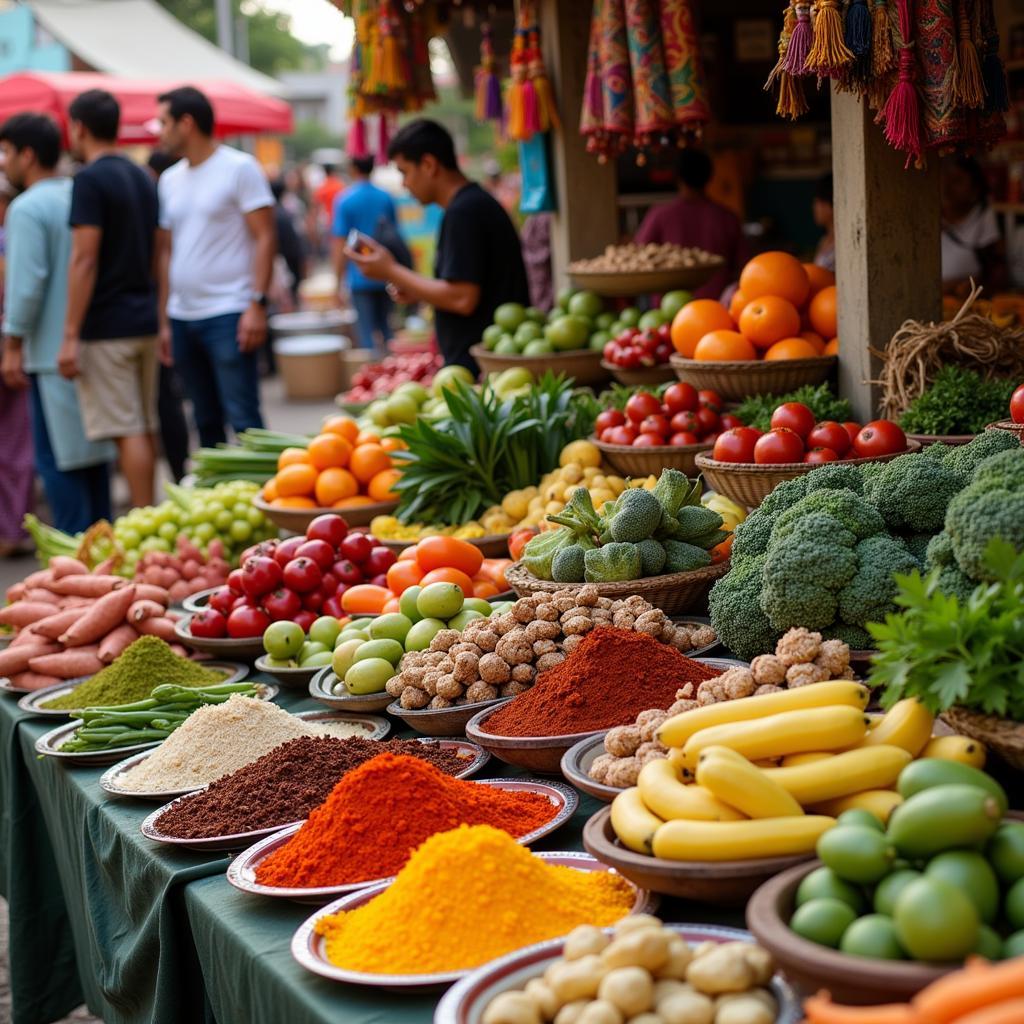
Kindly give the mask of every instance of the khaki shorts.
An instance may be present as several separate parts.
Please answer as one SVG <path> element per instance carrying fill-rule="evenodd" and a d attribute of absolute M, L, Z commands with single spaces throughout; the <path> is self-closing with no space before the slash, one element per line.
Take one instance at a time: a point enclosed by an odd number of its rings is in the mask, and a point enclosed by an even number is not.
<path fill-rule="evenodd" d="M 80 375 L 77 380 L 79 400 L 86 437 L 91 441 L 156 433 L 158 426 L 157 407 L 158 373 L 157 339 L 154 335 L 102 341 L 81 341 L 79 351 Z"/>

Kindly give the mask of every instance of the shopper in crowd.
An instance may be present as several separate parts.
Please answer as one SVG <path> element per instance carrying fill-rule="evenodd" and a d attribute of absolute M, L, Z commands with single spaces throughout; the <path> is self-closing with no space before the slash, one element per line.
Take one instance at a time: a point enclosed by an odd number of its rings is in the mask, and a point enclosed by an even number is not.
<path fill-rule="evenodd" d="M 994 211 L 989 201 L 989 185 L 982 168 L 972 156 L 960 155 L 946 158 L 941 165 L 941 268 L 944 291 L 967 297 L 972 282 L 984 286 L 986 293 L 991 294 L 1005 288 L 1008 280 L 1005 246 Z"/>
<path fill-rule="evenodd" d="M 209 446 L 226 440 L 225 421 L 237 432 L 262 425 L 257 351 L 267 337 L 266 307 L 275 254 L 274 202 L 270 187 L 253 157 L 215 141 L 213 108 L 204 93 L 185 85 L 159 97 L 162 147 L 183 159 L 162 174 L 159 183 L 160 209 L 159 264 L 161 297 L 166 297 L 161 330 L 164 339 L 172 335 L 174 360 L 192 408 L 202 445 Z"/>
<path fill-rule="evenodd" d="M 157 191 L 148 173 L 115 149 L 121 112 L 115 97 L 105 90 L 93 89 L 76 96 L 69 108 L 69 136 L 73 154 L 86 163 L 73 180 L 71 214 L 72 244 L 64 338 L 57 362 L 62 375 L 77 382 L 85 433 L 90 440 L 113 439 L 117 444 L 121 471 L 127 482 L 133 508 L 154 504 L 158 382 L 157 313 L 154 256 L 157 225 Z"/>
<path fill-rule="evenodd" d="M 10 205 L 5 225 L 6 247 L 4 338 L 1 372 L 6 386 L 15 390 L 30 389 L 32 432 L 36 469 L 42 479 L 53 519 L 59 529 L 72 533 L 82 531 L 99 519 L 111 519 L 108 464 L 117 452 L 111 441 L 90 441 L 85 437 L 75 384 L 58 374 L 57 361 L 64 334 L 68 273 L 72 245 L 70 223 L 72 181 L 56 174 L 60 150 L 60 131 L 48 116 L 27 112 L 11 117 L 0 129 L 0 145 L 8 178 L 22 192 Z"/>
<path fill-rule="evenodd" d="M 812 210 L 814 222 L 824 232 L 816 246 L 814 262 L 817 266 L 835 272 L 835 233 L 833 191 L 833 177 L 830 172 L 821 176 L 816 182 Z"/>
<path fill-rule="evenodd" d="M 296 229 L 292 216 L 283 202 L 287 189 L 284 178 L 276 178 L 271 183 L 271 189 L 275 202 L 274 213 L 278 258 L 283 262 L 289 280 L 287 284 L 288 302 L 289 310 L 297 309 L 299 301 L 299 286 L 306 276 L 307 270 L 307 256 L 304 244 Z"/>
<path fill-rule="evenodd" d="M 736 280 L 749 255 L 739 219 L 733 211 L 708 197 L 705 192 L 714 172 L 711 158 L 703 151 L 688 147 L 679 150 L 676 165 L 678 192 L 677 198 L 649 209 L 634 238 L 637 244 L 668 243 L 686 247 L 697 247 L 725 258 L 724 266 L 693 294 L 699 297 L 717 298 L 728 284 Z"/>
<path fill-rule="evenodd" d="M 374 280 L 363 274 L 358 265 L 348 260 L 345 255 L 346 237 L 354 229 L 370 238 L 377 238 L 382 221 L 397 229 L 397 219 L 394 202 L 389 194 L 371 182 L 374 156 L 352 157 L 350 168 L 352 183 L 335 201 L 332 225 L 332 258 L 340 287 L 347 291 L 349 299 L 358 317 L 359 340 L 361 347 L 382 349 L 392 336 L 389 320 L 393 304 L 383 281 Z"/>
<path fill-rule="evenodd" d="M 314 192 L 313 197 L 329 230 L 332 220 L 335 202 L 344 189 L 344 183 L 339 176 L 337 167 L 331 164 L 322 164 L 323 179 Z"/>
<path fill-rule="evenodd" d="M 390 143 L 388 154 L 402 173 L 405 186 L 421 204 L 436 203 L 445 210 L 437 245 L 433 279 L 403 266 L 382 244 L 368 240 L 362 253 L 346 247 L 345 256 L 357 265 L 367 278 L 389 282 L 393 297 L 402 302 L 426 302 L 434 307 L 436 336 L 446 363 L 464 365 L 475 373 L 479 370 L 468 349 L 479 342 L 498 305 L 507 302 L 529 303 L 529 292 L 518 236 L 506 212 L 494 198 L 459 171 L 452 138 L 445 128 L 430 119 L 415 119 L 399 130 Z"/>

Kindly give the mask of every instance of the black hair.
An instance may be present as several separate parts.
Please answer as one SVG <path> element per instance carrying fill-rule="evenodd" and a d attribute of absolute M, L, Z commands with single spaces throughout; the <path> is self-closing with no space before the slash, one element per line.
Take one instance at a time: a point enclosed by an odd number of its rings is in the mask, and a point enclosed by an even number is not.
<path fill-rule="evenodd" d="M 709 156 L 702 150 L 687 147 L 679 150 L 676 159 L 676 174 L 679 182 L 695 190 L 703 190 L 711 179 L 713 170 L 712 162 Z"/>
<path fill-rule="evenodd" d="M 278 178 L 271 179 L 269 183 L 272 195 L 275 201 L 280 201 L 286 191 L 286 187 L 283 177 L 276 177 Z"/>
<path fill-rule="evenodd" d="M 19 152 L 29 148 L 34 152 L 37 160 L 42 167 L 48 170 L 55 168 L 60 157 L 61 145 L 61 133 L 56 123 L 49 115 L 25 112 L 11 116 L 0 128 L 0 141 L 8 142 Z"/>
<path fill-rule="evenodd" d="M 373 155 L 367 155 L 363 156 L 355 156 L 351 158 L 351 165 L 358 173 L 364 176 L 369 176 L 374 168 L 375 161 Z"/>
<path fill-rule="evenodd" d="M 333 175 L 336 173 L 337 169 L 336 165 L 330 163 L 326 163 L 321 165 L 322 169 L 326 175 Z"/>
<path fill-rule="evenodd" d="M 199 131 L 206 136 L 212 136 L 214 128 L 214 114 L 212 106 L 207 96 L 198 89 L 191 86 L 182 86 L 157 96 L 158 102 L 168 104 L 170 115 L 176 122 L 186 115 L 191 116 Z"/>
<path fill-rule="evenodd" d="M 983 206 L 988 206 L 990 195 L 990 186 L 987 178 L 980 164 L 974 157 L 963 154 L 956 154 L 951 159 L 951 163 L 969 176 L 977 198 L 977 203 Z"/>
<path fill-rule="evenodd" d="M 166 170 L 178 162 L 179 158 L 172 155 L 163 150 L 158 149 L 154 149 L 150 154 L 147 160 L 147 165 L 158 177 Z"/>
<path fill-rule="evenodd" d="M 69 115 L 71 120 L 81 122 L 94 138 L 103 142 L 116 142 L 120 116 L 120 107 L 115 97 L 104 89 L 91 89 L 78 95 L 69 105 Z"/>
<path fill-rule="evenodd" d="M 820 176 L 815 183 L 814 198 L 818 200 L 832 205 L 834 201 L 834 193 L 833 176 L 831 171 Z"/>
<path fill-rule="evenodd" d="M 397 157 L 402 157 L 414 163 L 420 163 L 425 156 L 432 155 L 442 167 L 448 170 L 458 170 L 453 139 L 449 132 L 438 122 L 421 117 L 406 124 L 393 137 L 388 148 L 388 157 L 391 161 Z"/>

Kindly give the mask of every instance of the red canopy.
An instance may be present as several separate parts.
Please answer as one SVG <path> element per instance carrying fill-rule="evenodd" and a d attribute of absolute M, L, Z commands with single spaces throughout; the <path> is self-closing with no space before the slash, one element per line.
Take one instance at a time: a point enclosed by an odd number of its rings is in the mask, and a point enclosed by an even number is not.
<path fill-rule="evenodd" d="M 287 134 L 292 130 L 292 109 L 283 101 L 235 84 L 221 81 L 163 81 L 126 79 L 92 72 L 47 73 L 27 72 L 8 75 L 0 79 L 0 122 L 17 112 L 30 111 L 52 114 L 65 132 L 68 120 L 68 108 L 72 100 L 83 91 L 95 88 L 105 89 L 116 97 L 121 106 L 119 141 L 125 144 L 151 143 L 157 138 L 153 122 L 157 115 L 157 96 L 179 85 L 191 84 L 202 90 L 209 98 L 214 108 L 215 134 L 220 137 L 244 134 L 272 133 Z"/>

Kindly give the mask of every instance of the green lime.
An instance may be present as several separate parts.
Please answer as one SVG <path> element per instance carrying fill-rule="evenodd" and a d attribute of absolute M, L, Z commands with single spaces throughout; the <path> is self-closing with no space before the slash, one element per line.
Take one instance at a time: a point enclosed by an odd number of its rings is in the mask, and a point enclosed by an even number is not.
<path fill-rule="evenodd" d="M 357 639 L 364 642 L 370 639 L 369 633 L 365 630 L 361 629 L 355 629 L 350 625 L 342 630 L 335 643 L 336 647 L 345 642 L 350 640 Z"/>
<path fill-rule="evenodd" d="M 990 961 L 996 961 L 1003 958 L 1003 941 L 996 931 L 988 925 L 984 924 L 979 925 L 978 940 L 974 950 L 976 954 Z"/>
<path fill-rule="evenodd" d="M 883 833 L 885 829 L 884 823 L 875 815 L 864 809 L 854 808 L 843 812 L 836 819 L 837 826 L 860 825 L 874 829 Z"/>
<path fill-rule="evenodd" d="M 822 897 L 808 901 L 796 909 L 789 923 L 790 929 L 802 937 L 818 944 L 834 948 L 838 948 L 844 932 L 855 921 L 857 914 L 848 904 L 835 898 Z"/>
<path fill-rule="evenodd" d="M 390 639 L 402 644 L 413 623 L 407 616 L 401 613 L 387 613 L 379 616 L 372 621 L 368 631 L 371 638 L 375 640 L 380 639 Z"/>
<path fill-rule="evenodd" d="M 299 652 L 305 640 L 305 635 L 301 627 L 296 623 L 289 621 L 277 621 L 268 626 L 263 635 L 263 643 L 265 651 L 275 659 L 287 660 L 296 656 Z"/>
<path fill-rule="evenodd" d="M 876 913 L 891 917 L 894 912 L 896 902 L 900 894 L 906 886 L 922 876 L 921 872 L 907 868 L 903 868 L 892 872 L 879 883 L 874 894 L 873 905 Z"/>
<path fill-rule="evenodd" d="M 846 903 L 859 913 L 865 910 L 865 901 L 862 893 L 857 887 L 839 878 L 831 868 L 823 866 L 808 873 L 800 883 L 796 895 L 796 906 L 799 907 L 813 899 L 824 898 L 834 898 Z"/>
<path fill-rule="evenodd" d="M 370 626 L 375 619 L 371 617 L 361 617 L 351 621 L 343 628 L 348 629 L 353 629 L 368 632 Z"/>
<path fill-rule="evenodd" d="M 391 639 L 376 639 L 365 642 L 355 653 L 352 662 L 357 663 L 369 659 L 384 659 L 396 667 L 405 652 L 402 646 L 398 641 Z"/>
<path fill-rule="evenodd" d="M 422 589 L 420 586 L 415 585 L 409 587 L 401 593 L 399 600 L 399 612 L 414 624 L 419 621 L 422 617 L 417 608 L 417 598 Z"/>
<path fill-rule="evenodd" d="M 463 609 L 476 611 L 485 617 L 490 615 L 493 611 L 492 606 L 487 600 L 480 598 L 466 598 L 464 602 Z"/>
<path fill-rule="evenodd" d="M 1015 930 L 1024 928 L 1024 878 L 1014 883 L 1007 892 L 1005 898 L 1004 910 L 1006 919 Z"/>
<path fill-rule="evenodd" d="M 987 849 L 989 860 L 1002 882 L 1009 885 L 1024 877 L 1024 823 L 1004 821 L 999 827 L 989 842 Z"/>
<path fill-rule="evenodd" d="M 462 609 L 464 601 L 464 595 L 462 590 L 457 584 L 444 582 L 435 582 L 423 588 L 417 598 L 417 608 L 422 618 L 432 618 L 447 620 L 458 614 Z"/>
<path fill-rule="evenodd" d="M 856 956 L 890 960 L 906 959 L 906 954 L 897 937 L 895 925 L 889 917 L 879 914 L 869 914 L 853 922 L 844 933 L 839 947 L 842 952 Z"/>
<path fill-rule="evenodd" d="M 1024 956 L 1024 930 L 1020 930 L 1010 935 L 1003 941 L 1002 950 L 1003 957 L 1007 959 L 1020 956 Z"/>
<path fill-rule="evenodd" d="M 969 897 L 952 884 L 940 878 L 921 877 L 908 884 L 900 894 L 896 902 L 894 920 L 899 941 L 913 959 L 938 962 L 960 961 L 977 946 L 980 920 L 977 910 Z"/>
<path fill-rule="evenodd" d="M 369 658 L 355 663 L 350 667 L 344 678 L 344 685 L 350 694 L 361 695 L 376 693 L 383 691 L 388 681 L 395 673 L 394 666 L 387 660 L 380 658 Z"/>
<path fill-rule="evenodd" d="M 317 652 L 300 661 L 300 667 L 307 668 L 328 666 L 326 665 L 332 665 L 332 652 L 328 651 Z"/>
<path fill-rule="evenodd" d="M 925 870 L 926 877 L 943 879 L 962 891 L 972 900 L 983 922 L 991 923 L 996 920 L 999 909 L 999 885 L 994 871 L 982 854 L 967 850 L 950 850 L 935 856 L 928 864 Z"/>
<path fill-rule="evenodd" d="M 818 857 L 840 877 L 848 881 L 863 884 L 870 884 L 878 881 L 889 873 L 895 853 L 885 835 L 874 828 L 858 824 L 833 827 L 819 838 L 816 849 Z"/>

